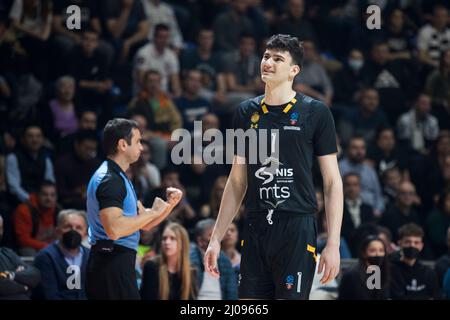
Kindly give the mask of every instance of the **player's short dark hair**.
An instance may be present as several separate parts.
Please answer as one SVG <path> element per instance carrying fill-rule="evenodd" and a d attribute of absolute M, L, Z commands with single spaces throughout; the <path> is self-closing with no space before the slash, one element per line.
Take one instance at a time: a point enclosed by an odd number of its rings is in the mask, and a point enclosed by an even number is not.
<path fill-rule="evenodd" d="M 274 50 L 279 51 L 287 51 L 291 55 L 293 63 L 299 65 L 301 68 L 303 64 L 304 50 L 302 43 L 295 37 L 289 35 L 283 34 L 273 35 L 266 43 L 266 49 Z"/>
<path fill-rule="evenodd" d="M 423 228 L 418 225 L 414 223 L 409 223 L 402 226 L 398 229 L 398 235 L 400 240 L 406 237 L 411 237 L 411 236 L 415 237 L 419 237 L 423 239 L 424 235 L 424 233 Z"/>
<path fill-rule="evenodd" d="M 103 147 L 104 151 L 107 156 L 116 154 L 117 150 L 117 144 L 120 139 L 124 139 L 128 145 L 131 145 L 132 133 L 132 129 L 138 129 L 138 124 L 136 121 L 127 119 L 119 118 L 114 118 L 116 119 L 109 120 L 104 129 L 103 134 Z"/>

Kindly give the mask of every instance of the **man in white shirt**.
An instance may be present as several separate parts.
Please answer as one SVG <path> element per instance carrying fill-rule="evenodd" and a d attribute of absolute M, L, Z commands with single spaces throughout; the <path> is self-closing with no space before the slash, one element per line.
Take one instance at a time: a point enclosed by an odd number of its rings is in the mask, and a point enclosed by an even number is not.
<path fill-rule="evenodd" d="M 179 96 L 181 93 L 181 88 L 179 74 L 179 62 L 177 57 L 173 50 L 169 48 L 170 30 L 168 26 L 163 24 L 159 24 L 155 26 L 154 41 L 144 46 L 138 50 L 134 60 L 134 86 L 135 84 L 134 90 L 136 94 L 141 87 L 144 73 L 150 70 L 156 70 L 162 76 L 162 89 L 165 91 L 169 91 L 175 96 Z"/>
<path fill-rule="evenodd" d="M 162 23 L 167 25 L 170 28 L 171 32 L 170 42 L 171 46 L 178 50 L 183 48 L 183 37 L 178 24 L 173 8 L 169 5 L 159 0 L 144 0 L 142 3 L 148 20 L 151 21 L 151 26 L 149 32 L 149 40 L 153 40 L 155 26 Z"/>
<path fill-rule="evenodd" d="M 441 53 L 450 48 L 450 29 L 448 26 L 449 13 L 446 7 L 437 4 L 433 9 L 433 14 L 432 23 L 424 26 L 419 30 L 417 41 L 417 45 L 419 52 L 419 60 L 423 63 L 430 65 L 433 67 L 438 67 Z"/>

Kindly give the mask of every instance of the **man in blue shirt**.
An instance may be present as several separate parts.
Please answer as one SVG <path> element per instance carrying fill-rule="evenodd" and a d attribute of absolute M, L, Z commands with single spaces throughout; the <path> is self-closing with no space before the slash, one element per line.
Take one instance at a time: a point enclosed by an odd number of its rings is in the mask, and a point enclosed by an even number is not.
<path fill-rule="evenodd" d="M 159 224 L 168 215 L 181 199 L 182 192 L 174 188 L 166 188 L 167 203 L 160 198 L 156 198 L 151 209 L 146 209 L 138 200 L 132 184 L 125 173 L 131 164 L 137 161 L 142 150 L 141 137 L 136 121 L 124 119 L 113 119 L 106 124 L 103 136 L 103 147 L 107 158 L 96 171 L 89 182 L 87 193 L 87 205 L 89 242 L 92 246 L 87 266 L 86 285 L 86 291 L 88 299 L 140 299 L 135 272 L 136 253 L 139 241 L 139 230 L 149 230 Z"/>

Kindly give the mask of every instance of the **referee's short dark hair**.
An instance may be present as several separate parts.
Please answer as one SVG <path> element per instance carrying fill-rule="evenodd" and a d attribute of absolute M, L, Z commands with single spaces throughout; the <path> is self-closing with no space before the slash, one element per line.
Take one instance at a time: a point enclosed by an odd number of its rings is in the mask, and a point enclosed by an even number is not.
<path fill-rule="evenodd" d="M 304 53 L 304 49 L 302 43 L 295 37 L 289 35 L 283 34 L 273 35 L 266 43 L 266 49 L 273 50 L 281 51 L 285 51 L 289 52 L 292 58 L 293 63 L 298 65 L 301 68 L 303 64 Z"/>
<path fill-rule="evenodd" d="M 124 139 L 128 145 L 131 145 L 132 133 L 132 129 L 138 129 L 138 125 L 136 121 L 122 118 L 114 118 L 116 119 L 109 120 L 104 129 L 103 136 L 103 147 L 104 151 L 107 156 L 116 154 L 117 150 L 117 144 L 120 139 Z"/>

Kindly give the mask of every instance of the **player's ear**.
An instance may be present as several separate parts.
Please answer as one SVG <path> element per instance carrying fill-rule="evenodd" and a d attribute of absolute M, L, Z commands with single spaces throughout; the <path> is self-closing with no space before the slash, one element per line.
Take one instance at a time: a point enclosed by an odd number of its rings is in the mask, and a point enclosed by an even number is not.
<path fill-rule="evenodd" d="M 300 69 L 301 68 L 297 65 L 293 65 L 291 68 L 289 77 L 290 81 L 291 79 L 293 80 L 298 73 L 299 75 Z"/>

